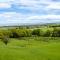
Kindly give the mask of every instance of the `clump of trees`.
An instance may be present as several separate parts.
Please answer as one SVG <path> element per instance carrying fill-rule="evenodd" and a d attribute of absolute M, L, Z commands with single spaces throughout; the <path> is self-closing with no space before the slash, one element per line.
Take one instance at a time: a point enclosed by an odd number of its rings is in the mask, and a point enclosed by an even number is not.
<path fill-rule="evenodd" d="M 38 28 L 36 29 L 32 29 L 24 28 L 26 29 L 19 28 L 7 29 L 5 30 L 1 29 L 0 32 L 0 38 L 5 44 L 6 46 L 9 41 L 9 38 L 14 38 L 27 37 L 32 37 L 36 36 L 47 37 L 60 37 L 60 27 L 52 27 L 52 30 L 51 27 L 47 27 L 47 28 L 42 29 Z"/>
<path fill-rule="evenodd" d="M 60 28 L 58 28 L 54 27 L 53 30 L 45 28 L 48 30 L 45 31 L 41 29 L 24 29 L 16 28 L 18 29 L 13 28 L 15 29 L 4 30 L 0 30 L 0 38 L 1 40 L 4 36 L 8 36 L 10 38 L 14 38 L 27 37 L 37 36 L 48 37 L 60 37 Z"/>
<path fill-rule="evenodd" d="M 9 37 L 14 38 L 24 37 L 28 37 L 32 36 L 31 30 L 23 29 L 12 29 L 11 32 L 11 36 Z"/>
<path fill-rule="evenodd" d="M 53 32 L 52 37 L 60 37 L 60 28 L 54 28 Z"/>
<path fill-rule="evenodd" d="M 32 31 L 32 35 L 37 36 L 43 36 L 43 31 L 40 29 L 35 29 Z"/>

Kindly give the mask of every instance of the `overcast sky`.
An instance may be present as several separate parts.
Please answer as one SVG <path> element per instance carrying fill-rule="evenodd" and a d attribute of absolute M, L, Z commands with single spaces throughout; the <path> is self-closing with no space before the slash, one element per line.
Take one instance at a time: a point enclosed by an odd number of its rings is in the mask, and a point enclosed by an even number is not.
<path fill-rule="evenodd" d="M 30 24 L 43 23 L 47 23 L 60 22 L 60 0 L 0 0 L 0 25 L 5 25 L 18 24 Z"/>

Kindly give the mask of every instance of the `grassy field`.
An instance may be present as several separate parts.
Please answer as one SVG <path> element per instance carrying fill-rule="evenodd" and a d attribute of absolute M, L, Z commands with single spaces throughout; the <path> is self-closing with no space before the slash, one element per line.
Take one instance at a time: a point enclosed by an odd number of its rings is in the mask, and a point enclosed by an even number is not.
<path fill-rule="evenodd" d="M 41 37 L 37 37 L 35 38 L 30 38 L 16 39 L 10 39 L 10 41 L 7 46 L 2 42 L 0 40 L 0 60 L 60 60 L 60 40 L 59 42 L 60 38 L 45 38 Z M 48 42 L 48 40 L 49 40 L 49 41 Z"/>

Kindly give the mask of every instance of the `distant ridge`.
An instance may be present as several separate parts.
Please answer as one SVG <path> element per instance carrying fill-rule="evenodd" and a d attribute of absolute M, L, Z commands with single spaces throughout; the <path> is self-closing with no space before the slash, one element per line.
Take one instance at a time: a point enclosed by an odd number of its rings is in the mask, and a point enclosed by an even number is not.
<path fill-rule="evenodd" d="M 17 24 L 5 25 L 0 25 L 0 27 L 10 27 L 15 26 L 13 27 L 22 26 L 32 26 L 35 25 L 33 26 L 45 25 L 49 25 L 53 24 L 54 25 L 55 24 L 60 25 L 60 23 L 37 23 L 35 24 Z"/>

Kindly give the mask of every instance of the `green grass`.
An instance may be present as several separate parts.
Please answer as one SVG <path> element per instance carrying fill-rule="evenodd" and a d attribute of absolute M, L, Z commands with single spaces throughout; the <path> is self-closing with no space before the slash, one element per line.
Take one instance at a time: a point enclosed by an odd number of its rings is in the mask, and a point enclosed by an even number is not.
<path fill-rule="evenodd" d="M 59 41 L 60 39 L 58 38 L 53 39 L 53 38 L 47 38 L 47 37 L 46 38 L 40 37 L 40 38 L 39 37 L 33 38 L 32 37 L 31 38 L 23 38 L 19 40 L 19 39 L 10 39 L 11 40 L 6 47 L 4 43 L 0 41 L 0 60 L 60 60 L 60 41 Z M 50 41 L 47 41 L 47 40 L 50 40 Z M 43 40 L 43 41 L 42 41 Z M 46 41 L 45 40 L 46 40 Z M 55 40 L 55 41 L 54 41 Z"/>

